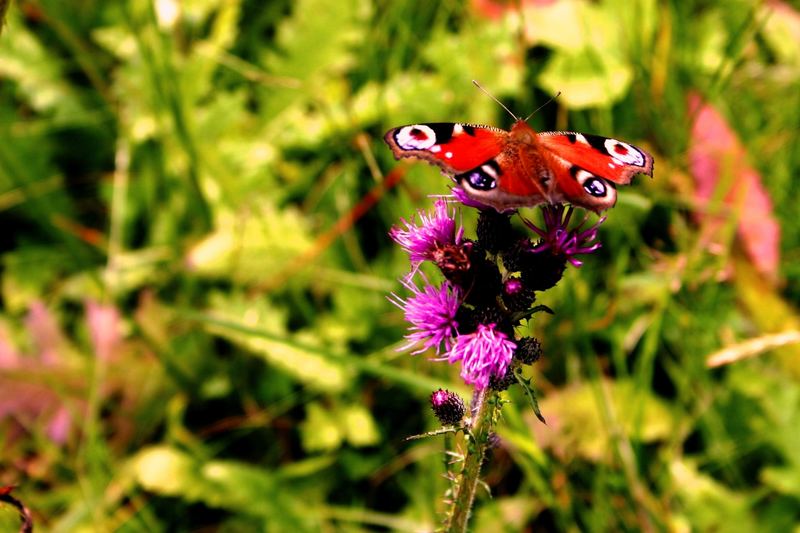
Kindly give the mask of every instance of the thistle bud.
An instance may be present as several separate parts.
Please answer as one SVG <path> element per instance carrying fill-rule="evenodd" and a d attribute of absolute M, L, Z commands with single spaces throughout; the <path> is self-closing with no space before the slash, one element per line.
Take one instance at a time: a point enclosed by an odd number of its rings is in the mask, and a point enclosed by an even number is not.
<path fill-rule="evenodd" d="M 447 390 L 440 389 L 432 393 L 431 398 L 431 406 L 435 415 L 442 425 L 458 425 L 463 418 L 466 411 L 464 401 L 456 394 Z"/>

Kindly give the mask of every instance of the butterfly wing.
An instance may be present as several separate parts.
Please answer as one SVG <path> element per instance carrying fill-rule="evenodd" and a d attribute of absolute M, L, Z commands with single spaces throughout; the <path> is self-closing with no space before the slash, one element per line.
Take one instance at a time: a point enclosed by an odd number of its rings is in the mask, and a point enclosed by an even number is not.
<path fill-rule="evenodd" d="M 426 123 L 403 126 L 389 130 L 384 138 L 397 159 L 408 157 L 422 159 L 438 166 L 458 184 L 470 198 L 482 204 L 502 211 L 525 205 L 535 205 L 545 200 L 543 188 L 525 174 L 525 166 L 527 150 L 520 150 L 521 143 L 510 142 L 511 134 L 507 131 L 489 126 L 455 123 Z"/>
<path fill-rule="evenodd" d="M 394 128 L 385 133 L 384 138 L 397 159 L 404 158 L 416 158 L 425 160 L 440 167 L 444 172 L 452 177 L 473 169 L 493 159 L 499 154 L 508 135 L 506 131 L 488 126 L 453 123 L 428 123 L 408 125 Z"/>
<path fill-rule="evenodd" d="M 608 209 L 616 203 L 616 184 L 628 184 L 637 173 L 652 175 L 653 159 L 648 153 L 634 146 L 615 139 L 570 132 L 548 132 L 537 134 L 523 121 L 518 121 L 510 132 L 493 127 L 458 123 L 431 123 L 407 125 L 389 130 L 384 138 L 396 157 L 422 159 L 438 166 L 458 183 L 470 198 L 500 211 L 547 202 L 567 202 L 596 211 Z"/>
<path fill-rule="evenodd" d="M 597 211 L 606 210 L 616 203 L 616 184 L 628 184 L 636 174 L 646 174 L 652 176 L 653 168 L 653 157 L 645 151 L 635 146 L 612 138 L 572 132 L 542 132 L 537 137 L 537 143 L 548 153 L 555 176 L 555 183 L 557 190 L 553 196 L 576 205 Z"/>

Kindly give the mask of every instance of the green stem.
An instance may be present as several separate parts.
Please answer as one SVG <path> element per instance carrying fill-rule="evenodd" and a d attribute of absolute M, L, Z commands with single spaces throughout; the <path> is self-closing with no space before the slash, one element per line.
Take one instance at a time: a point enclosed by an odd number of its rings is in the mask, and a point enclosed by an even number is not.
<path fill-rule="evenodd" d="M 489 438 L 495 422 L 495 409 L 497 405 L 496 398 L 497 394 L 484 389 L 475 391 L 470 408 L 472 414 L 472 418 L 466 438 L 467 444 L 467 450 L 464 460 L 463 467 L 456 480 L 453 490 L 453 497 L 446 518 L 444 532 L 466 532 L 477 489 L 479 485 L 481 468 L 489 446 Z"/>

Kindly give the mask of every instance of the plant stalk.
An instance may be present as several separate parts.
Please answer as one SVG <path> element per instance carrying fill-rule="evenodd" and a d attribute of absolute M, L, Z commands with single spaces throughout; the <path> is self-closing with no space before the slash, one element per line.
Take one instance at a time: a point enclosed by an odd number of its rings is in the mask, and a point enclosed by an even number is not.
<path fill-rule="evenodd" d="M 462 468 L 453 487 L 453 495 L 447 515 L 444 531 L 451 533 L 461 533 L 466 532 L 480 479 L 481 468 L 489 446 L 489 438 L 495 422 L 496 393 L 482 389 L 475 391 L 470 407 L 472 418 L 466 437 L 467 448 Z"/>

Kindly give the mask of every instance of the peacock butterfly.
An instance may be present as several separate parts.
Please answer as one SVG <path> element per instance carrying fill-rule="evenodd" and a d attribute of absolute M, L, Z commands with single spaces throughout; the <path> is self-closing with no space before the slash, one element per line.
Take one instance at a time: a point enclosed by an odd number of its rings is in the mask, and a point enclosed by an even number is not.
<path fill-rule="evenodd" d="M 489 126 L 458 123 L 430 123 L 401 126 L 388 131 L 384 138 L 397 159 L 408 157 L 422 159 L 438 166 L 459 185 L 472 200 L 502 211 L 545 203 L 568 203 L 598 212 L 613 207 L 616 202 L 616 185 L 629 183 L 636 174 L 653 175 L 653 157 L 642 149 L 616 139 L 572 132 L 548 132 L 538 133 L 523 120 L 515 117 L 516 121 L 510 131 Z"/>

